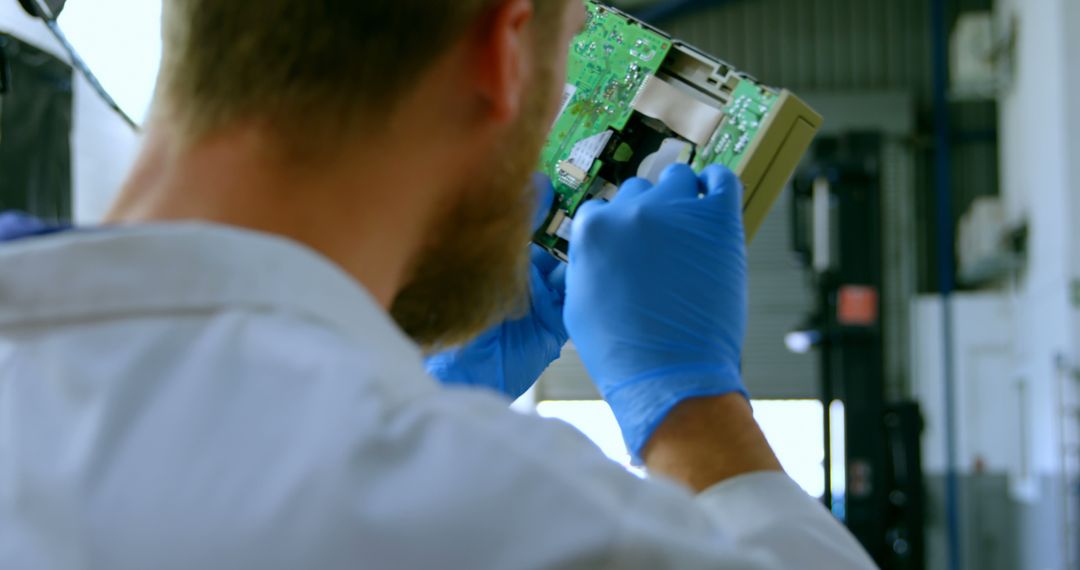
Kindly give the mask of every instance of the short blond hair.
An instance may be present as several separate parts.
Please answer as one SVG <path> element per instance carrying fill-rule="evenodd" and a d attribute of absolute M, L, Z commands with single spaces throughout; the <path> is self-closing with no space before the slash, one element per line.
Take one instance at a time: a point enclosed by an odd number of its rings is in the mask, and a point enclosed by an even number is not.
<path fill-rule="evenodd" d="M 164 50 L 156 107 L 170 115 L 170 126 L 191 140 L 237 120 L 261 121 L 289 135 L 330 135 L 366 115 L 364 119 L 382 117 L 437 57 L 501 0 L 164 0 Z M 558 26 L 553 17 L 567 0 L 534 0 L 538 30 Z"/>

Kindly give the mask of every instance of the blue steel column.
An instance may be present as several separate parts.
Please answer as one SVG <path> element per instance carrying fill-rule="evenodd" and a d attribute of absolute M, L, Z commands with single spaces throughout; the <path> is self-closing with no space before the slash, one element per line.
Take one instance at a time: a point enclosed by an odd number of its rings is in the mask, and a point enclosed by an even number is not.
<path fill-rule="evenodd" d="M 954 358 L 953 345 L 954 326 L 952 312 L 952 295 L 954 288 L 954 231 L 951 183 L 952 173 L 950 139 L 950 114 L 948 96 L 949 67 L 948 58 L 947 0 L 930 0 L 933 42 L 933 76 L 935 143 L 935 181 L 937 212 L 938 270 L 942 309 L 943 396 L 944 400 L 946 463 L 946 508 L 949 569 L 961 570 L 962 566 L 956 438 Z"/>

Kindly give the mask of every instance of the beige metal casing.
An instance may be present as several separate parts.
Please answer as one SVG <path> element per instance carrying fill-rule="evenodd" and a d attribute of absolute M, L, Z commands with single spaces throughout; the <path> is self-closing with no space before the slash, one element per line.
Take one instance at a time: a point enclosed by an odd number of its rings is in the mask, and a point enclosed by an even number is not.
<path fill-rule="evenodd" d="M 744 186 L 743 211 L 747 241 L 752 240 L 806 152 L 823 123 L 823 118 L 800 99 L 784 89 L 774 110 L 763 127 L 760 135 L 748 150 L 747 157 L 736 171 Z"/>

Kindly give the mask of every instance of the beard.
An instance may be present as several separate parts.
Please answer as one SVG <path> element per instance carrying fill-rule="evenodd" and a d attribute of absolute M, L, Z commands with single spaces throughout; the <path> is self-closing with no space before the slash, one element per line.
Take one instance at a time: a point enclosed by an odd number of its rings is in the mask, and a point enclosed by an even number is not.
<path fill-rule="evenodd" d="M 553 108 L 551 95 L 555 83 L 552 70 L 538 70 L 536 88 L 529 90 L 519 119 L 510 127 L 501 151 L 491 159 L 489 169 L 453 194 L 454 198 L 438 219 L 424 249 L 413 264 L 411 277 L 394 301 L 390 313 L 403 331 L 426 351 L 464 343 L 506 318 L 524 316 L 528 306 L 528 249 L 537 193 L 531 182 L 548 129 Z"/>

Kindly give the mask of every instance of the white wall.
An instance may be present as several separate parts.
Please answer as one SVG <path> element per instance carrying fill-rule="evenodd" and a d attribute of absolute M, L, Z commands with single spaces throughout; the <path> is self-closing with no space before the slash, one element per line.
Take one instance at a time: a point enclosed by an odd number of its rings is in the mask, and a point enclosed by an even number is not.
<path fill-rule="evenodd" d="M 1070 482 L 1080 464 L 1080 456 L 1068 446 L 1080 442 L 1078 417 L 1065 410 L 1080 403 L 1079 381 L 1070 377 L 1070 369 L 1080 365 L 1080 317 L 1074 297 L 1080 286 L 1080 110 L 1080 4 L 1076 0 L 996 0 L 998 26 L 1005 30 L 1015 17 L 1018 27 L 1013 79 L 999 100 L 1000 122 L 1001 190 L 1010 223 L 1026 223 L 1029 229 L 1028 258 L 1024 270 L 1012 282 L 992 293 L 958 295 L 954 308 L 956 334 L 954 338 L 958 467 L 961 478 L 961 526 L 970 568 L 988 543 L 1015 555 L 1018 567 L 1038 569 L 1074 567 L 1080 519 L 1068 505 L 1076 501 L 1075 488 Z M 945 471 L 940 340 L 940 305 L 932 297 L 915 303 L 913 348 L 917 395 L 923 403 L 927 424 L 924 445 L 926 470 L 933 477 Z M 1011 520 L 992 537 L 978 516 L 987 501 L 1001 501 Z M 980 482 L 992 481 L 1007 474 L 1009 497 L 990 496 Z"/>
<path fill-rule="evenodd" d="M 1080 441 L 1080 421 L 1066 409 L 1080 404 L 1080 383 L 1069 374 L 1080 365 L 1080 316 L 1074 296 L 1080 291 L 1080 138 L 1080 37 L 1080 4 L 1075 0 L 996 0 L 997 21 L 1004 30 L 1015 17 L 1018 29 L 1013 79 L 999 100 L 1000 120 L 1001 190 L 1010 223 L 1026 223 L 1029 229 L 1028 258 L 1023 272 L 1011 283 L 993 294 L 958 296 L 955 307 L 956 403 L 958 464 L 966 499 L 961 501 L 962 524 L 971 555 L 983 542 L 979 502 L 999 498 L 981 494 L 975 475 L 1007 476 L 1013 532 L 996 536 L 994 540 L 1015 540 L 1015 557 L 1022 568 L 1073 568 L 1080 518 L 1070 506 L 1076 500 L 1074 480 L 1080 461 L 1074 445 Z M 941 397 L 939 307 L 932 298 L 916 302 L 914 347 L 918 397 L 922 400 L 927 418 L 925 446 L 927 472 L 936 476 L 944 471 L 943 409 Z"/>
<path fill-rule="evenodd" d="M 954 359 L 956 417 L 957 469 L 963 475 L 978 473 L 1007 474 L 1013 494 L 1022 500 L 1034 492 L 1033 485 L 1035 449 L 1038 443 L 1024 425 L 1030 423 L 1034 414 L 1030 394 L 1030 382 L 1022 367 L 1018 369 L 1015 336 L 1017 314 L 1023 311 L 1006 292 L 958 294 L 953 299 L 952 312 L 955 324 L 953 345 Z M 912 349 L 913 388 L 916 399 L 921 402 L 926 421 L 923 436 L 924 469 L 931 474 L 942 474 L 946 468 L 942 365 L 941 302 L 939 296 L 929 295 L 917 299 L 913 306 L 912 322 L 915 333 Z"/>
<path fill-rule="evenodd" d="M 1067 29 L 1064 34 L 1066 55 L 1065 78 L 1067 92 L 1066 115 L 1065 123 L 1068 136 L 1065 149 L 1067 164 L 1069 171 L 1067 175 L 1068 193 L 1072 201 L 1069 220 L 1071 251 L 1071 273 L 1074 284 L 1080 275 L 1080 223 L 1076 223 L 1080 218 L 1080 107 L 1077 103 L 1080 99 L 1080 32 L 1080 2 L 1073 0 L 1066 2 L 1063 26 Z M 1080 312 L 1073 309 L 1073 331 L 1080 331 Z M 1080 345 L 1074 344 L 1074 355 L 1080 355 Z M 1075 338 L 1075 342 L 1080 344 L 1080 338 Z"/>
<path fill-rule="evenodd" d="M 1075 12 L 1075 0 L 998 0 L 999 22 L 1018 17 L 1019 27 L 1015 78 L 1000 103 L 1002 190 L 1010 218 L 1015 221 L 1026 220 L 1030 228 L 1029 259 L 1026 273 L 1016 293 L 1018 305 L 1023 308 L 1015 313 L 1015 370 L 1031 380 L 1031 398 L 1037 412 L 1033 415 L 1031 428 L 1035 446 L 1035 468 L 1050 475 L 1059 472 L 1060 438 L 1057 358 L 1061 356 L 1077 361 L 1076 312 L 1071 302 L 1071 284 L 1080 271 L 1075 213 L 1080 213 L 1080 201 L 1073 185 L 1075 150 L 1080 143 L 1080 131 L 1069 129 L 1070 116 L 1074 121 L 1076 94 L 1068 89 L 1077 82 L 1076 60 L 1069 60 L 1065 40 L 1072 36 L 1066 11 Z"/>
<path fill-rule="evenodd" d="M 72 140 L 74 211 L 78 223 L 91 224 L 100 220 L 123 181 L 137 151 L 138 136 L 102 102 L 82 77 L 76 72 L 74 95 L 74 123 Z M 68 59 L 44 24 L 26 15 L 15 0 L 0 0 L 0 30 L 54 53 L 63 60 Z"/>

